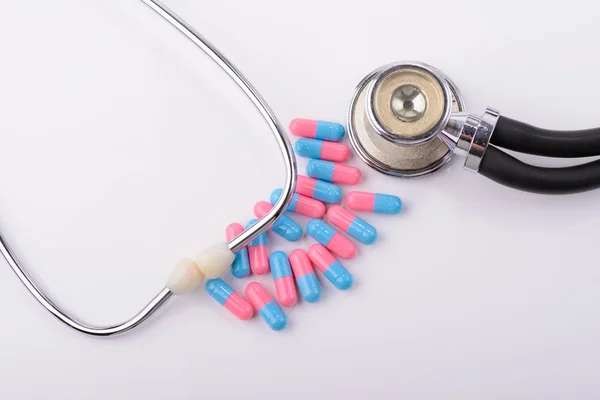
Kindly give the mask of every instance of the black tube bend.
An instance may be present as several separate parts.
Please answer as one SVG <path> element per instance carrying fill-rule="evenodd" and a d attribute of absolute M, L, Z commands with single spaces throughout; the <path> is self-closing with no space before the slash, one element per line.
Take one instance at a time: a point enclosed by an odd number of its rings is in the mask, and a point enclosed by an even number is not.
<path fill-rule="evenodd" d="M 600 187 L 600 160 L 595 161 L 571 167 L 557 168 L 546 168 L 534 166 L 524 163 L 493 146 L 489 146 L 486 151 L 479 167 L 479 173 L 494 181 L 513 188 L 534 193 L 547 194 L 566 194 L 586 191 Z"/>
<path fill-rule="evenodd" d="M 491 143 L 499 147 L 524 153 L 549 157 L 568 158 L 595 156 L 600 155 L 600 128 L 571 131 L 557 131 L 540 128 L 505 117 L 500 116 L 498 120 L 491 139 Z"/>

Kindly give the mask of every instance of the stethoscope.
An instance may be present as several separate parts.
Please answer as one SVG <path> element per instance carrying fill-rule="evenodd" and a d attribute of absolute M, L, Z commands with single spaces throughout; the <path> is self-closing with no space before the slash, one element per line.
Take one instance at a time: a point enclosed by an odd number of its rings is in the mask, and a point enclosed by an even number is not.
<path fill-rule="evenodd" d="M 347 126 L 351 143 L 360 158 L 371 167 L 385 174 L 403 177 L 416 177 L 437 171 L 449 162 L 455 154 L 465 157 L 465 168 L 483 175 L 501 184 L 525 191 L 546 194 L 567 194 L 589 190 L 600 186 L 600 160 L 570 167 L 554 168 L 537 167 L 523 162 L 501 150 L 501 148 L 539 156 L 562 158 L 574 158 L 600 155 L 600 129 L 593 129 L 565 132 L 542 129 L 504 117 L 495 109 L 487 108 L 481 116 L 467 113 L 463 98 L 451 80 L 436 68 L 420 62 L 401 62 L 384 66 L 367 75 L 359 84 L 352 97 L 347 118 Z"/>
<path fill-rule="evenodd" d="M 245 246 L 259 235 L 269 229 L 274 222 L 281 216 L 292 199 L 296 184 L 297 168 L 292 146 L 283 128 L 269 107 L 256 90 L 232 63 L 210 43 L 178 16 L 156 0 L 140 0 L 177 29 L 202 50 L 235 82 L 251 101 L 267 123 L 275 138 L 284 160 L 286 181 L 280 198 L 267 214 L 232 240 L 207 247 L 196 257 L 196 261 L 202 260 L 202 272 L 206 278 L 215 278 L 223 273 L 233 261 L 234 253 Z M 51 299 L 39 286 L 20 261 L 10 246 L 4 233 L 0 232 L 0 251 L 23 284 L 42 306 L 61 321 L 70 327 L 83 333 L 96 336 L 108 336 L 126 332 L 140 325 L 164 305 L 172 297 L 189 291 L 197 282 L 198 272 L 191 268 L 189 263 L 177 263 L 170 275 L 164 288 L 144 307 L 130 319 L 114 326 L 103 327 L 90 325 L 73 316 Z"/>
<path fill-rule="evenodd" d="M 487 109 L 480 118 L 466 113 L 463 100 L 454 84 L 438 70 L 422 63 L 405 62 L 386 66 L 371 73 L 361 81 L 352 98 L 348 114 L 348 131 L 352 145 L 362 160 L 380 172 L 394 176 L 411 177 L 427 174 L 440 169 L 457 153 L 466 156 L 465 167 L 506 185 L 529 191 L 544 193 L 568 193 L 587 190 L 600 185 L 600 161 L 564 168 L 541 168 L 526 164 L 501 151 L 496 146 L 525 153 L 554 157 L 582 157 L 600 155 L 600 130 L 589 130 L 566 133 L 544 130 L 502 117 L 494 109 Z M 252 102 L 267 123 L 276 140 L 285 164 L 286 180 L 280 199 L 266 215 L 231 241 L 206 247 L 195 260 L 202 260 L 200 271 L 208 278 L 220 276 L 229 266 L 236 252 L 269 228 L 281 216 L 292 199 L 296 185 L 297 167 L 292 147 L 283 128 L 269 107 L 252 85 L 226 57 L 183 20 L 156 0 L 140 0 L 182 33 L 212 59 L 233 80 Z M 182 294 L 194 287 L 197 271 L 190 270 L 185 263 L 177 263 L 165 286 L 150 302 L 131 318 L 117 325 L 103 327 L 87 324 L 57 305 L 37 284 L 11 248 L 4 233 L 0 232 L 0 251 L 23 284 L 41 305 L 69 327 L 86 334 L 98 336 L 107 336 L 126 332 L 140 325 L 176 295 Z"/>

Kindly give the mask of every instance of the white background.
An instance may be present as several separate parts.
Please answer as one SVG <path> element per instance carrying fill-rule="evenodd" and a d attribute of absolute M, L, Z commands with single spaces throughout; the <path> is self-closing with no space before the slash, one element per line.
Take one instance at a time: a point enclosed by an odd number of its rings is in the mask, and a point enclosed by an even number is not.
<path fill-rule="evenodd" d="M 600 397 L 600 267 L 598 263 L 599 191 L 565 197 L 546 197 L 514 191 L 463 170 L 460 159 L 436 175 L 408 181 L 379 175 L 354 158 L 366 177 L 360 189 L 395 193 L 405 200 L 406 212 L 396 217 L 366 216 L 380 231 L 380 240 L 346 265 L 355 276 L 356 286 L 347 293 L 336 292 L 324 281 L 325 294 L 320 304 L 302 304 L 288 311 L 289 330 L 272 333 L 260 319 L 240 323 L 200 290 L 172 301 L 145 325 L 123 336 L 105 339 L 84 336 L 63 326 L 34 301 L 3 261 L 0 269 L 0 399 L 301 399 L 334 397 L 338 399 L 591 399 Z M 106 325 L 129 318 L 161 288 L 171 265 L 184 255 L 192 256 L 205 245 L 221 239 L 226 223 L 249 220 L 253 204 L 283 182 L 282 162 L 268 128 L 230 81 L 199 51 L 139 1 L 4 0 L 0 12 L 0 223 L 18 254 L 52 296 L 83 320 Z M 597 9 L 588 2 L 385 1 L 216 1 L 170 0 L 166 3 L 222 50 L 255 85 L 285 125 L 295 116 L 344 121 L 347 103 L 357 82 L 374 68 L 395 60 L 418 59 L 439 67 L 457 83 L 473 113 L 492 105 L 508 116 L 545 127 L 580 128 L 600 125 L 598 109 L 599 71 Z M 273 248 L 292 250 L 291 246 L 273 237 Z M 242 291 L 246 282 L 235 281 L 232 285 Z"/>

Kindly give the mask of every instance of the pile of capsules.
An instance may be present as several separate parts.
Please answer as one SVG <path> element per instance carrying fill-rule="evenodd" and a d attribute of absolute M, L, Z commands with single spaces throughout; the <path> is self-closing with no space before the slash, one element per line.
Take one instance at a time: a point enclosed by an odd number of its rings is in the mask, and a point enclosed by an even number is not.
<path fill-rule="evenodd" d="M 301 119 L 293 119 L 288 128 L 293 135 L 302 137 L 295 142 L 295 151 L 298 156 L 310 158 L 306 168 L 306 176 L 298 176 L 296 192 L 286 211 L 312 218 L 306 226 L 307 235 L 318 241 L 307 250 L 297 249 L 288 255 L 282 251 L 269 252 L 266 233 L 261 234 L 246 247 L 238 251 L 231 267 L 232 276 L 242 279 L 252 274 L 263 275 L 272 272 L 277 302 L 259 282 L 251 282 L 245 288 L 245 298 L 220 278 L 206 281 L 205 289 L 212 297 L 239 319 L 246 320 L 252 318 L 255 309 L 272 330 L 279 331 L 286 327 L 287 319 L 280 306 L 291 307 L 298 302 L 297 287 L 303 300 L 310 303 L 318 301 L 321 296 L 321 288 L 312 264 L 339 290 L 347 290 L 353 285 L 353 277 L 336 258 L 351 259 L 356 255 L 356 244 L 321 219 L 326 216 L 328 222 L 351 237 L 366 245 L 374 243 L 378 236 L 375 228 L 349 210 L 339 205 L 343 196 L 341 188 L 335 184 L 356 185 L 363 178 L 359 169 L 340 163 L 347 161 L 350 155 L 350 149 L 340 142 L 345 135 L 344 127 L 338 123 Z M 398 214 L 403 206 L 399 197 L 383 194 L 352 191 L 345 196 L 345 205 L 352 210 L 388 214 Z M 270 230 L 291 242 L 299 240 L 303 234 L 302 227 L 287 215 L 282 215 Z M 282 189 L 277 189 L 270 195 L 270 202 L 260 201 L 254 207 L 255 217 L 260 218 L 270 211 L 281 195 Z M 230 241 L 243 231 L 244 227 L 238 223 L 231 223 L 226 230 L 226 239 Z M 252 226 L 258 219 L 252 219 L 246 226 Z"/>

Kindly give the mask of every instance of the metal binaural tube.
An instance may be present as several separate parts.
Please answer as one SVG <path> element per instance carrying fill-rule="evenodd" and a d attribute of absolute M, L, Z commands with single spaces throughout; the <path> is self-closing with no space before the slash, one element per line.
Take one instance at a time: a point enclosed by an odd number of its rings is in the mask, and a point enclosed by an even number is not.
<path fill-rule="evenodd" d="M 284 213 L 285 209 L 292 199 L 295 188 L 297 176 L 297 169 L 295 157 L 290 143 L 283 128 L 267 104 L 256 90 L 234 65 L 209 42 L 178 16 L 156 0 L 140 0 L 182 33 L 208 55 L 242 90 L 261 114 L 275 137 L 285 162 L 286 182 L 279 199 L 271 210 L 255 224 L 247 229 L 228 243 L 228 247 L 234 252 L 240 249 L 260 234 L 265 231 Z M 70 327 L 83 333 L 96 336 L 108 336 L 126 332 L 140 325 L 163 306 L 174 295 L 169 289 L 164 288 L 145 306 L 131 318 L 120 324 L 109 326 L 97 326 L 85 323 L 56 304 L 39 286 L 32 277 L 11 248 L 6 236 L 0 231 L 0 251 L 17 276 L 27 289 L 46 310 Z"/>

